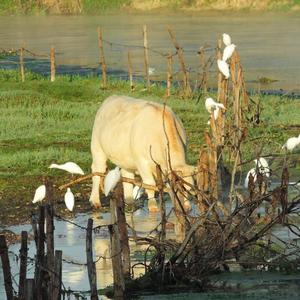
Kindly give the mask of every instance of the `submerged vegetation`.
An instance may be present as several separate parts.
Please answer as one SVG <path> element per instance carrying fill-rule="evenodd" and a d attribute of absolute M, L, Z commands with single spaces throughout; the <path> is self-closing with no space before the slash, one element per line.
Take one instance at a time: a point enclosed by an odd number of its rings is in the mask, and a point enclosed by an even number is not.
<path fill-rule="evenodd" d="M 2 0 L 0 3 L 0 14 L 5 15 L 18 14 L 61 14 L 65 15 L 72 14 L 94 14 L 101 13 L 108 10 L 117 10 L 124 9 L 128 10 L 147 11 L 164 8 L 167 9 L 181 9 L 195 11 L 206 9 L 207 10 L 291 10 L 298 10 L 300 7 L 300 0 L 263 0 L 259 1 L 249 0 L 239 0 L 235 1 L 227 0 L 159 0 L 152 1 L 134 0 L 65 0 L 61 1 L 55 0 L 33 0 L 29 1 L 11 0 Z"/>

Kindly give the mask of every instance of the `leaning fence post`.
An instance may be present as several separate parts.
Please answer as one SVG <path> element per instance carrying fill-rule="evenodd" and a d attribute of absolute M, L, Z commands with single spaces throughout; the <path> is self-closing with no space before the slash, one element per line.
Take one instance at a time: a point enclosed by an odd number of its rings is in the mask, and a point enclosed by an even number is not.
<path fill-rule="evenodd" d="M 13 292 L 12 281 L 11 272 L 8 254 L 8 249 L 6 241 L 5 235 L 1 234 L 0 237 L 0 252 L 2 264 L 4 281 L 5 288 L 7 299 L 8 300 L 13 300 L 14 296 L 13 297 Z"/>
<path fill-rule="evenodd" d="M 186 68 L 184 59 L 183 50 L 181 46 L 178 43 L 174 34 L 171 29 L 172 28 L 168 28 L 168 31 L 175 48 L 177 52 L 181 68 L 181 69 L 183 73 L 183 79 L 185 96 L 187 97 L 191 96 L 192 92 L 189 81 L 189 74 Z"/>
<path fill-rule="evenodd" d="M 20 62 L 20 67 L 21 79 L 23 83 L 25 81 L 25 77 L 24 62 L 24 47 L 21 47 L 20 50 L 20 54 L 19 58 Z"/>
<path fill-rule="evenodd" d="M 134 90 L 133 77 L 133 70 L 131 58 L 130 51 L 128 51 L 128 72 L 129 74 L 130 88 L 132 92 Z"/>
<path fill-rule="evenodd" d="M 62 273 L 62 252 L 61 250 L 57 250 L 55 251 L 54 270 L 54 278 L 53 283 L 52 300 L 60 300 L 61 298 L 61 291 Z"/>
<path fill-rule="evenodd" d="M 50 78 L 51 82 L 54 82 L 55 80 L 56 71 L 55 58 L 55 48 L 52 46 L 50 50 L 50 72 L 51 76 Z"/>
<path fill-rule="evenodd" d="M 95 263 L 93 260 L 92 236 L 93 228 L 93 219 L 89 218 L 88 221 L 87 227 L 86 242 L 86 249 L 87 263 L 88 275 L 91 291 L 91 300 L 98 300 L 97 287 L 96 274 L 96 270 Z"/>
<path fill-rule="evenodd" d="M 27 255 L 28 251 L 27 244 L 27 240 L 28 236 L 27 231 L 22 231 L 21 234 L 21 239 L 20 258 L 20 266 L 19 283 L 19 287 L 18 292 L 19 300 L 25 300 L 25 287 L 27 268 Z"/>
<path fill-rule="evenodd" d="M 98 38 L 99 56 L 99 61 L 101 66 L 102 74 L 102 87 L 105 88 L 106 88 L 107 84 L 106 67 L 104 52 L 103 45 L 103 41 L 102 30 L 99 26 L 98 28 Z"/>
<path fill-rule="evenodd" d="M 114 192 L 113 197 L 115 198 L 116 204 L 117 223 L 118 225 L 120 236 L 121 247 L 123 267 L 123 273 L 125 278 L 130 278 L 131 269 L 130 258 L 130 251 L 128 235 L 126 219 L 125 214 L 125 204 L 124 199 L 123 186 L 121 182 L 119 182 Z"/>
<path fill-rule="evenodd" d="M 150 85 L 149 70 L 149 59 L 148 46 L 147 31 L 147 27 L 145 24 L 143 27 L 143 34 L 144 50 L 144 54 L 145 70 L 145 74 L 147 86 L 148 91 L 150 89 Z"/>
<path fill-rule="evenodd" d="M 118 227 L 116 224 L 112 224 L 114 225 L 108 225 L 109 232 L 110 236 L 111 250 L 112 263 L 113 273 L 114 295 L 114 299 L 124 299 L 125 285 L 122 267 L 121 249 L 120 242 Z"/>

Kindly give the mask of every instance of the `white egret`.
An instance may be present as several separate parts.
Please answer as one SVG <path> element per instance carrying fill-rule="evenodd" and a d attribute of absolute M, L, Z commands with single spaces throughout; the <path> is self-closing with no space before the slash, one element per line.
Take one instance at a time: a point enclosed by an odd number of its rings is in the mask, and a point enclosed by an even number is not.
<path fill-rule="evenodd" d="M 229 67 L 227 63 L 225 61 L 218 59 L 217 62 L 219 70 L 224 76 L 227 80 L 230 76 Z"/>
<path fill-rule="evenodd" d="M 69 211 L 73 211 L 75 200 L 74 201 L 74 196 L 70 188 L 67 188 L 67 192 L 65 193 L 64 198 L 65 204 L 67 208 Z"/>
<path fill-rule="evenodd" d="M 42 185 L 38 187 L 35 192 L 34 198 L 32 202 L 33 203 L 41 202 L 46 196 L 46 186 L 44 185 Z"/>
<path fill-rule="evenodd" d="M 223 53 L 222 60 L 226 62 L 232 55 L 235 50 L 236 46 L 237 45 L 232 44 L 227 46 L 226 46 L 224 50 L 223 49 Z"/>
<path fill-rule="evenodd" d="M 231 38 L 229 34 L 223 33 L 223 44 L 224 42 L 225 46 L 229 46 L 231 43 Z"/>
<path fill-rule="evenodd" d="M 286 143 L 282 146 L 282 149 L 287 149 L 285 150 L 291 151 L 297 146 L 300 144 L 300 135 L 297 137 L 292 137 L 288 139 Z"/>
<path fill-rule="evenodd" d="M 149 67 L 148 69 L 148 73 L 149 75 L 153 75 L 155 72 L 155 68 L 153 67 Z"/>
<path fill-rule="evenodd" d="M 67 162 L 65 163 L 60 165 L 58 164 L 52 164 L 48 167 L 51 169 L 54 168 L 64 170 L 68 172 L 73 174 L 77 174 L 84 175 L 84 173 L 83 171 L 76 163 L 72 162 Z"/>
<path fill-rule="evenodd" d="M 244 184 L 245 188 L 248 188 L 249 182 L 250 173 L 253 177 L 253 178 L 254 183 L 257 179 L 256 168 L 251 168 L 253 169 L 250 169 L 246 176 Z"/>
<path fill-rule="evenodd" d="M 217 109 L 220 108 L 225 109 L 225 106 L 221 103 L 219 103 L 215 101 L 211 98 L 206 98 L 205 105 L 205 107 L 209 113 L 212 113 L 212 111 Z M 218 116 L 218 113 L 217 114 Z"/>
<path fill-rule="evenodd" d="M 136 185 L 133 189 L 132 194 L 133 192 L 133 198 L 134 200 L 138 200 L 142 196 L 144 192 L 144 188 L 137 186 Z"/>
<path fill-rule="evenodd" d="M 108 172 L 109 173 L 105 176 L 104 183 L 104 192 L 105 196 L 109 196 L 108 195 L 115 187 L 119 181 L 121 177 L 121 174 L 120 169 L 121 168 L 117 167 L 116 168 Z"/>
<path fill-rule="evenodd" d="M 262 157 L 259 158 L 254 160 L 255 165 L 259 170 L 259 172 L 263 175 L 267 177 L 270 177 L 270 170 L 269 165 L 266 159 Z"/>

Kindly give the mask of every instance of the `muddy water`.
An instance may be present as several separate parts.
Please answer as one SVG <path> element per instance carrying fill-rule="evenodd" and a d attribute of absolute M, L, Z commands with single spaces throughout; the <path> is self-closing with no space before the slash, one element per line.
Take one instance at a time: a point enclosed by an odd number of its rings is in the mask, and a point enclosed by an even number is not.
<path fill-rule="evenodd" d="M 88 278 L 85 265 L 86 260 L 85 253 L 85 243 L 86 231 L 75 224 L 85 227 L 87 223 L 88 218 L 93 218 L 94 222 L 94 226 L 102 225 L 110 223 L 110 214 L 91 213 L 89 214 L 78 214 L 69 220 L 76 224 L 60 220 L 55 220 L 55 250 L 63 250 L 63 271 L 62 275 L 65 288 L 77 291 L 88 291 L 89 287 Z M 245 291 L 244 296 L 253 299 L 258 299 L 263 296 L 273 295 L 270 299 L 282 299 L 282 295 L 288 295 L 288 299 L 299 299 L 300 294 L 300 290 L 296 288 L 300 283 L 300 275 L 295 274 L 290 276 L 286 274 L 258 272 L 246 272 L 240 273 L 240 268 L 236 265 L 236 269 L 232 268 L 232 273 L 227 273 L 216 276 L 212 278 L 215 282 L 219 282 L 222 287 L 230 289 L 232 288 L 241 291 Z M 111 284 L 113 279 L 109 248 L 109 235 L 106 227 L 104 227 L 94 234 L 94 260 L 96 261 L 97 279 L 98 288 L 103 288 Z M 127 214 L 127 221 L 130 225 L 135 227 L 139 236 L 147 236 L 159 223 L 159 214 L 155 215 L 149 215 L 146 209 L 140 209 L 133 214 Z M 15 258 L 14 254 L 19 254 L 20 244 L 14 244 L 9 247 L 12 272 L 17 283 L 19 266 Z M 284 228 L 277 226 L 272 233 L 285 241 L 299 242 L 296 236 L 291 232 Z M 207 294 L 201 294 L 201 299 L 213 299 L 214 296 L 218 296 L 218 299 L 238 299 L 237 293 L 209 293 Z M 168 296 L 162 295 L 150 296 L 149 299 L 169 299 L 176 297 L 179 299 L 199 299 L 200 294 L 184 294 Z M 142 246 L 137 246 L 134 242 L 130 242 L 132 263 L 142 259 L 138 251 L 145 250 Z M 26 230 L 32 235 L 31 225 L 10 226 L 9 229 L 16 233 L 20 234 L 22 230 Z M 0 299 L 5 299 L 3 274 L 1 270 L 0 275 Z M 32 240 L 29 245 L 29 257 L 33 258 L 35 254 L 35 246 Z M 137 277 L 144 273 L 144 268 L 134 268 L 134 276 Z M 34 273 L 33 265 L 29 263 L 28 270 L 28 278 L 32 278 Z M 167 234 L 167 238 L 175 238 L 174 229 L 168 229 Z M 167 200 L 167 213 L 171 208 L 171 203 Z M 172 214 L 170 221 L 174 223 L 174 217 Z M 106 259 L 102 258 L 98 260 L 99 256 L 106 257 Z M 17 289 L 16 282 L 13 286 Z M 294 187 L 291 192 L 295 192 Z M 196 209 L 193 207 L 195 214 Z"/>
<path fill-rule="evenodd" d="M 51 45 L 55 46 L 57 53 L 57 64 L 74 65 L 85 67 L 97 67 L 98 61 L 97 35 L 96 30 L 97 26 L 102 26 L 105 39 L 115 43 L 136 46 L 142 46 L 142 24 L 148 24 L 149 47 L 164 53 L 175 50 L 171 43 L 166 28 L 169 24 L 173 28 L 177 38 L 184 49 L 188 66 L 193 76 L 198 72 L 199 58 L 196 52 L 200 46 L 214 47 L 217 39 L 224 32 L 230 33 L 239 50 L 249 86 L 253 88 L 300 90 L 300 58 L 299 54 L 300 46 L 300 15 L 295 13 L 285 14 L 208 13 L 193 14 L 162 14 L 158 13 L 149 15 L 133 14 L 69 17 L 54 16 L 36 17 L 0 17 L 0 39 L 2 48 L 17 48 L 22 45 L 38 53 L 48 54 Z M 105 44 L 105 52 L 108 68 L 121 76 L 127 73 L 127 48 L 116 44 L 111 45 Z M 151 78 L 161 77 L 165 70 L 165 59 L 155 52 L 150 52 L 150 66 L 156 69 Z M 143 48 L 131 48 L 134 73 L 140 75 L 143 71 Z M 278 81 L 268 85 L 259 87 L 259 83 L 255 83 L 259 77 L 267 77 Z M 178 70 L 177 63 L 174 68 Z M 213 53 L 208 51 L 207 55 Z M 213 70 L 217 70 L 214 65 Z"/>

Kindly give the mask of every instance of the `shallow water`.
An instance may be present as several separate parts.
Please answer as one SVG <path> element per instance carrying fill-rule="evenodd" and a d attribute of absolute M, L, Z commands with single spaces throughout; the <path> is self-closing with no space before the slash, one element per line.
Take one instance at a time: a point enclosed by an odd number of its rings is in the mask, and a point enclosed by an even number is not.
<path fill-rule="evenodd" d="M 275 89 L 300 90 L 300 75 L 299 71 L 300 59 L 299 53 L 300 45 L 300 15 L 295 13 L 283 14 L 213 13 L 206 13 L 188 14 L 181 13 L 175 14 L 110 14 L 99 16 L 75 16 L 65 17 L 59 16 L 25 17 L 0 17 L 0 39 L 2 48 L 18 48 L 22 45 L 36 53 L 48 54 L 52 44 L 57 50 L 57 65 L 75 65 L 79 67 L 68 71 L 73 72 L 80 72 L 80 66 L 94 68 L 98 67 L 99 56 L 98 52 L 96 27 L 100 25 L 103 29 L 104 39 L 117 44 L 105 44 L 105 55 L 109 70 L 113 70 L 120 76 L 124 76 L 127 72 L 127 54 L 128 48 L 121 45 L 142 46 L 142 24 L 148 24 L 148 31 L 149 47 L 163 53 L 175 52 L 166 29 L 168 25 L 172 27 L 180 45 L 184 48 L 187 65 L 194 77 L 198 71 L 199 59 L 197 52 L 200 46 L 207 45 L 209 49 L 215 47 L 217 38 L 224 32 L 230 33 L 234 42 L 237 46 L 241 57 L 249 87 L 256 89 Z M 150 51 L 150 66 L 155 69 L 152 79 L 159 78 L 164 79 L 166 68 L 166 59 L 155 52 Z M 134 73 L 140 76 L 143 72 L 143 48 L 131 48 Z M 258 78 L 263 76 L 279 81 L 261 87 L 255 82 Z M 177 62 L 174 68 L 176 73 L 179 69 Z M 50 68 L 44 62 L 43 68 Z M 217 82 L 213 77 L 211 84 Z M 209 50 L 206 55 L 213 54 Z M 215 64 L 212 71 L 216 71 Z M 95 68 L 88 71 L 94 72 Z"/>
<path fill-rule="evenodd" d="M 277 289 L 281 291 L 280 296 L 284 289 L 289 296 L 288 299 L 297 299 L 300 295 L 299 282 L 300 284 L 300 274 L 292 276 L 278 273 L 271 274 L 263 272 L 242 272 L 233 272 L 213 276 L 212 280 L 218 283 L 220 287 L 232 289 L 231 292 L 216 293 L 167 295 L 143 296 L 146 299 L 171 299 L 173 296 L 179 299 L 238 299 L 238 295 L 243 293 L 246 298 L 253 296 L 258 298 L 263 297 L 267 297 L 268 293 L 275 296 L 262 299 L 284 299 L 276 296 L 280 295 L 273 292 Z M 62 220 L 55 220 L 55 250 L 63 250 L 63 260 L 62 277 L 65 288 L 77 291 L 89 291 L 89 284 L 85 264 L 86 260 L 85 245 L 86 231 L 83 229 L 69 222 Z M 113 280 L 109 246 L 109 235 L 106 227 L 104 227 L 94 234 L 93 252 L 95 262 L 100 256 L 108 258 L 106 259 L 101 258 L 96 262 L 97 278 L 97 284 L 98 288 L 103 288 L 111 284 Z M 139 236 L 147 236 L 159 223 L 159 214 L 155 215 L 149 215 L 147 209 L 139 209 L 133 215 L 127 214 L 127 221 L 132 227 L 132 220 Z M 88 218 L 93 218 L 94 222 L 94 227 L 96 226 L 110 223 L 110 213 L 86 213 L 84 214 L 78 214 L 70 220 L 80 226 L 86 227 Z M 12 273 L 17 283 L 19 266 L 15 258 L 14 254 L 19 255 L 20 243 L 9 246 Z M 273 233 L 281 239 L 285 241 L 295 242 L 299 241 L 295 235 L 287 229 L 278 225 L 274 229 Z M 141 246 L 137 246 L 134 242 L 130 242 L 132 264 L 137 260 L 139 250 L 146 250 Z M 27 230 L 32 235 L 32 230 L 30 225 L 26 224 L 24 225 L 10 226 L 8 229 L 18 234 L 23 230 Z M 0 299 L 5 299 L 3 274 L 1 270 L 0 275 Z M 34 241 L 30 241 L 28 256 L 33 258 L 35 254 L 35 246 Z M 134 268 L 134 276 L 137 277 L 143 274 L 144 268 Z M 33 265 L 28 265 L 28 278 L 33 278 L 34 270 Z M 173 228 L 167 231 L 168 238 L 174 238 L 175 236 Z M 171 203 L 167 200 L 167 213 L 171 208 Z M 171 216 L 170 222 L 174 222 L 174 216 Z M 13 287 L 18 288 L 16 282 Z M 298 285 L 298 289 L 293 288 Z"/>

